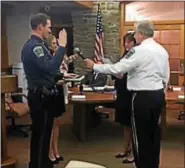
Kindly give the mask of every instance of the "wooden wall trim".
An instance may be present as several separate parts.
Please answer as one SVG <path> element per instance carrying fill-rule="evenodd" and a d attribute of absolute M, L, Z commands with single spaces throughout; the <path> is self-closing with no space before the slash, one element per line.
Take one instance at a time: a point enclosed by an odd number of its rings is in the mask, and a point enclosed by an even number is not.
<path fill-rule="evenodd" d="M 151 22 L 155 25 L 171 25 L 184 24 L 185 23 L 184 20 L 171 20 L 167 21 L 153 21 Z M 133 22 L 135 21 L 131 22 L 125 22 L 125 26 L 134 26 L 134 24 L 138 21 Z"/>
<path fill-rule="evenodd" d="M 159 24 L 161 25 L 157 24 L 154 23 L 154 29 L 157 30 L 181 30 L 182 28 L 182 24 L 175 24 L 173 25 L 174 24 L 171 25 L 167 24 L 169 25 L 165 24 Z M 123 32 L 123 36 L 127 31 L 131 30 L 132 32 L 135 28 L 134 24 L 132 25 L 124 25 L 123 30 L 122 29 Z"/>
<path fill-rule="evenodd" d="M 92 9 L 94 4 L 93 5 L 93 1 L 82 1 L 74 0 L 75 2 L 85 7 Z"/>

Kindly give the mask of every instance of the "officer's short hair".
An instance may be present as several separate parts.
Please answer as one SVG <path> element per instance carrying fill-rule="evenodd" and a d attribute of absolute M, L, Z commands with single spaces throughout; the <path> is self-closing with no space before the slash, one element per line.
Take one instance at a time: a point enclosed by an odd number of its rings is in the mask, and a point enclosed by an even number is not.
<path fill-rule="evenodd" d="M 30 25 L 32 29 L 33 30 L 35 30 L 41 23 L 44 27 L 47 23 L 47 20 L 50 20 L 50 17 L 45 14 L 41 13 L 37 13 L 39 14 L 36 14 L 32 16 L 31 15 L 30 21 Z"/>
<path fill-rule="evenodd" d="M 154 33 L 154 28 L 152 22 L 148 21 L 139 21 L 138 23 L 137 21 L 136 27 L 137 31 L 142 34 L 148 37 L 153 37 Z"/>

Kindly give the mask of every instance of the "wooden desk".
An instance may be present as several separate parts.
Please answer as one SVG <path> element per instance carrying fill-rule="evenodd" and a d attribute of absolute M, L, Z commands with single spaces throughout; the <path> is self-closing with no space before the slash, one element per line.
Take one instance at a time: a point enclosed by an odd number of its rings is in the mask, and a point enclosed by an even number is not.
<path fill-rule="evenodd" d="M 77 139 L 81 141 L 85 141 L 87 138 L 87 124 L 90 119 L 90 115 L 93 109 L 96 105 L 101 104 L 113 103 L 115 100 L 115 95 L 111 93 L 102 93 L 88 92 L 84 92 L 84 95 L 86 95 L 86 99 L 84 99 L 72 100 L 71 97 L 72 94 L 69 95 L 69 103 L 73 104 L 73 129 L 75 136 L 76 134 Z M 178 95 L 184 95 L 184 91 L 175 91 L 171 92 L 167 92 L 166 95 L 166 104 L 174 102 L 176 103 L 180 101 L 180 102 L 184 102 L 184 100 L 178 98 Z M 166 106 L 163 111 L 161 120 L 162 134 L 165 135 L 166 133 L 167 128 L 166 113 Z M 79 93 L 77 88 L 74 88 L 70 90 L 73 91 L 75 95 L 79 95 L 81 93 Z"/>
<path fill-rule="evenodd" d="M 184 95 L 184 90 L 180 91 L 168 91 L 166 94 L 166 101 L 169 103 L 173 103 L 176 102 L 174 103 L 178 102 L 176 103 L 180 102 L 184 102 L 184 99 L 179 99 L 178 96 L 180 95 Z"/>
<path fill-rule="evenodd" d="M 168 91 L 166 94 L 166 105 L 163 111 L 161 120 L 162 134 L 164 137 L 167 132 L 167 116 L 166 112 L 167 108 L 167 104 L 177 104 L 181 103 L 182 104 L 184 103 L 184 99 L 179 99 L 178 96 L 180 95 L 184 95 L 184 90 L 180 91 Z"/>
<path fill-rule="evenodd" d="M 87 135 L 88 123 L 91 119 L 91 115 L 93 110 L 94 110 L 94 107 L 100 104 L 104 104 L 113 103 L 115 100 L 115 95 L 111 93 L 101 93 L 89 92 L 85 92 L 84 95 L 86 95 L 86 99 L 78 99 L 73 100 L 71 99 L 71 95 L 69 95 L 69 103 L 73 104 L 73 131 L 78 140 L 83 142 L 87 140 Z M 71 90 L 75 92 L 75 95 L 79 95 L 81 93 L 78 93 L 77 89 L 73 89 Z"/>
<path fill-rule="evenodd" d="M 6 125 L 5 108 L 5 93 L 8 93 L 17 91 L 18 87 L 17 86 L 17 77 L 14 75 L 4 75 L 6 76 L 1 76 L 1 124 L 2 128 L 1 133 L 2 138 L 1 143 L 1 167 L 4 168 L 14 168 L 16 163 L 16 160 L 8 155 L 7 150 L 7 142 L 6 129 Z"/>

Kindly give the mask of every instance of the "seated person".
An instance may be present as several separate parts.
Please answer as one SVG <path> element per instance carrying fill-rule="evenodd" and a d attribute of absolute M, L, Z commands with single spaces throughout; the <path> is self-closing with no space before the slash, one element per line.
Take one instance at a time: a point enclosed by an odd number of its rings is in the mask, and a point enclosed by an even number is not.
<path fill-rule="evenodd" d="M 96 73 L 93 71 L 89 72 L 85 75 L 85 79 L 82 81 L 82 84 L 88 85 L 96 87 L 100 86 L 104 86 L 107 85 L 108 79 L 108 75 L 99 73 Z M 102 64 L 102 62 L 99 62 L 97 63 Z"/>
<path fill-rule="evenodd" d="M 108 79 L 107 75 L 98 73 L 96 75 L 94 72 L 90 72 L 86 74 L 85 77 L 85 79 L 81 82 L 86 85 L 97 86 L 105 86 L 107 83 L 107 79 Z"/>

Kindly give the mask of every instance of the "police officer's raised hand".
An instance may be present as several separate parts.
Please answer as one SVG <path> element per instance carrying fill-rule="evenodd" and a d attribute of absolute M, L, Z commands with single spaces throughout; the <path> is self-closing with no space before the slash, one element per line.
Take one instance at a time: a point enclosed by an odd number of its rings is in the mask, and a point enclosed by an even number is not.
<path fill-rule="evenodd" d="M 65 29 L 62 29 L 59 33 L 59 37 L 58 42 L 59 46 L 65 47 L 67 43 L 67 33 Z"/>

